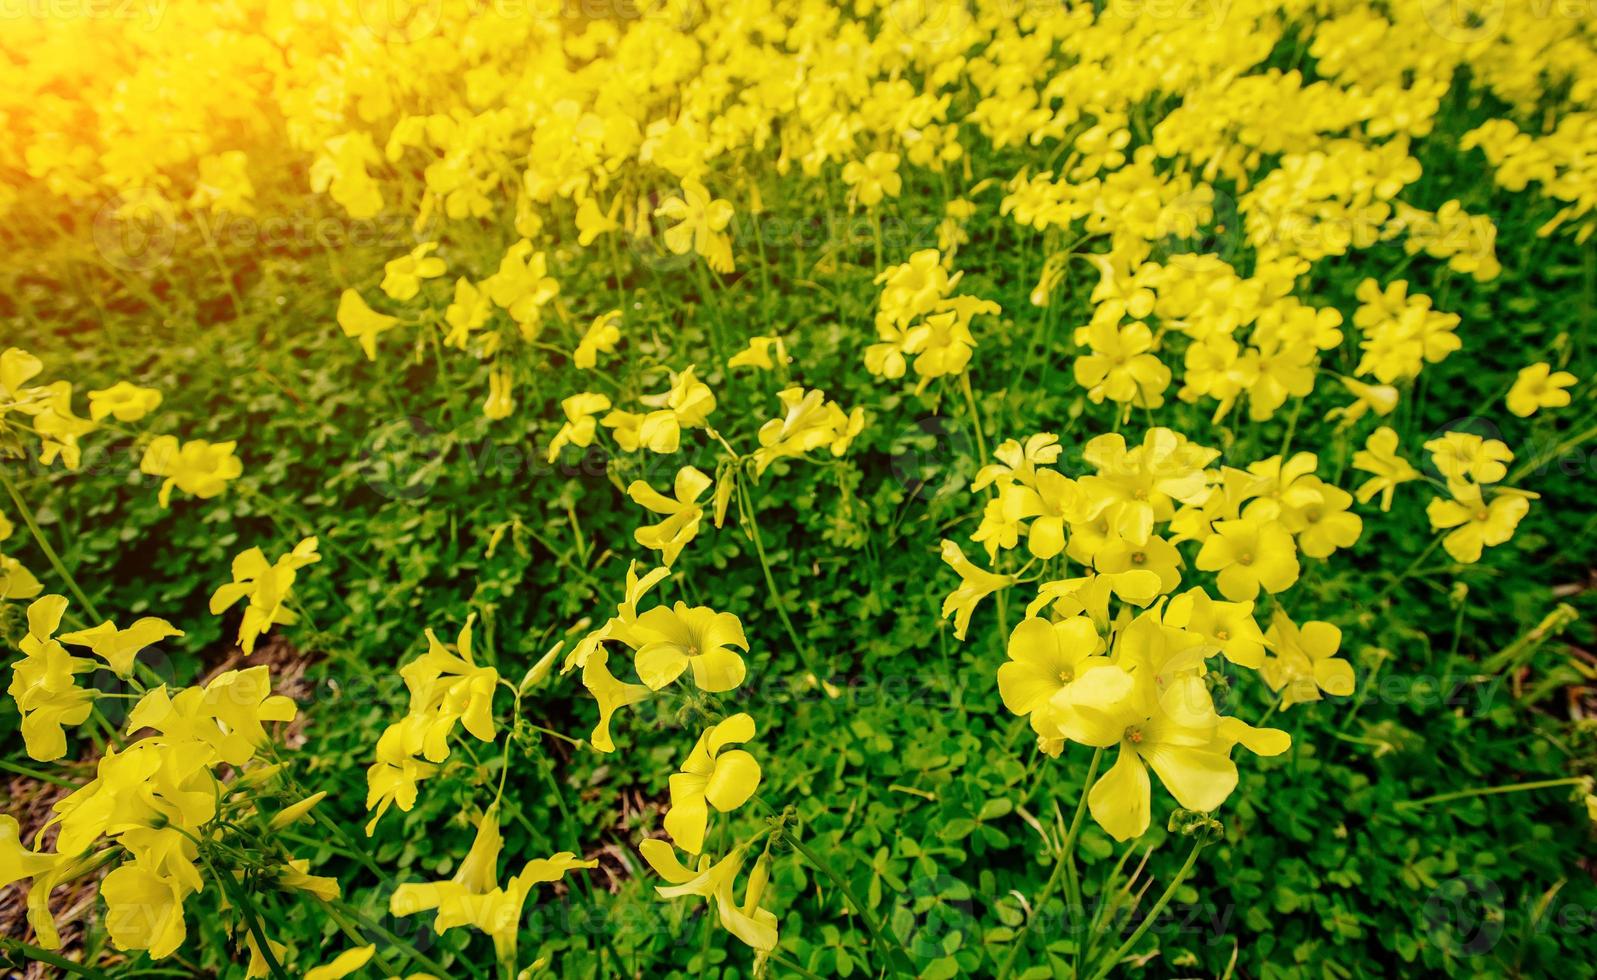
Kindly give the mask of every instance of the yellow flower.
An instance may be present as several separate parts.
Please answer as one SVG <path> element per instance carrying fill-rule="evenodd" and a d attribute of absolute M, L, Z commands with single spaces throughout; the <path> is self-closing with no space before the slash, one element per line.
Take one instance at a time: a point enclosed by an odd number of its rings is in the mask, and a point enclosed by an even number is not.
<path fill-rule="evenodd" d="M 1171 372 L 1152 351 L 1153 341 L 1151 332 L 1145 324 L 1135 321 L 1120 325 L 1107 321 L 1096 321 L 1078 331 L 1077 343 L 1090 348 L 1091 352 L 1076 358 L 1073 369 L 1076 381 L 1088 390 L 1088 396 L 1095 404 L 1107 399 L 1117 402 L 1147 408 L 1157 408 L 1163 404 L 1163 393 L 1170 383 Z"/>
<path fill-rule="evenodd" d="M 954 615 L 955 637 L 963 641 L 976 605 L 994 591 L 1011 586 L 1015 582 L 1012 576 L 996 574 L 980 568 L 968 560 L 955 542 L 945 539 L 941 543 L 941 559 L 961 577 L 960 586 L 945 598 L 941 612 L 943 619 Z"/>
<path fill-rule="evenodd" d="M 1182 808 L 1204 811 L 1216 810 L 1235 788 L 1239 773 L 1229 756 L 1230 744 L 1217 737 L 1218 719 L 1201 678 L 1188 673 L 1174 679 L 1161 691 L 1156 691 L 1150 671 L 1112 665 L 1089 671 L 1059 696 L 1068 696 L 1071 710 L 1059 714 L 1060 731 L 1070 740 L 1098 748 L 1120 747 L 1115 763 L 1091 786 L 1087 807 L 1101 827 L 1120 842 L 1142 834 L 1150 823 L 1151 785 L 1147 770 L 1151 767 Z"/>
<path fill-rule="evenodd" d="M 743 805 L 758 788 L 761 777 L 760 765 L 749 752 L 739 749 L 727 749 L 728 745 L 746 742 L 755 735 L 755 723 L 747 713 L 738 713 L 704 730 L 679 772 L 670 777 L 671 806 L 664 817 L 664 827 L 681 848 L 692 854 L 702 851 L 709 805 L 723 814 Z"/>
<path fill-rule="evenodd" d="M 1568 371 L 1552 372 L 1549 363 L 1541 362 L 1525 367 L 1519 371 L 1515 381 L 1505 400 L 1510 412 L 1521 417 L 1530 417 L 1543 408 L 1555 408 L 1570 405 L 1572 398 L 1567 389 L 1575 384 L 1578 379 Z"/>
<path fill-rule="evenodd" d="M 216 589 L 210 600 L 211 615 L 219 615 L 245 596 L 250 597 L 237 634 L 240 649 L 246 654 L 252 653 L 257 639 L 274 625 L 289 625 L 297 622 L 297 615 L 286 606 L 299 569 L 320 561 L 317 537 L 308 537 L 299 542 L 292 551 L 280 556 L 275 563 L 268 563 L 260 548 L 251 548 L 235 557 L 232 564 L 232 582 Z"/>
<path fill-rule="evenodd" d="M 379 288 L 391 298 L 402 302 L 412 299 L 418 294 L 422 280 L 436 278 L 445 274 L 447 267 L 443 260 L 431 254 L 438 248 L 438 242 L 424 242 L 405 255 L 387 262 L 384 267 L 385 274 Z"/>
<path fill-rule="evenodd" d="M 0 553 L 0 600 L 22 600 L 35 598 L 42 590 L 42 586 L 35 576 L 17 560 Z M 14 532 L 14 525 L 0 514 L 0 543 L 8 540 Z"/>
<path fill-rule="evenodd" d="M 81 461 L 81 452 L 78 441 L 80 437 L 93 431 L 96 427 L 93 422 L 76 416 L 71 406 L 72 384 L 66 381 L 59 381 L 23 392 L 26 398 L 14 406 L 19 412 L 32 416 L 31 427 L 40 438 L 39 461 L 48 466 L 59 457 L 67 470 L 77 470 Z"/>
<path fill-rule="evenodd" d="M 1466 432 L 1452 431 L 1425 443 L 1424 447 L 1431 453 L 1433 464 L 1448 482 L 1469 480 L 1481 484 L 1495 483 L 1505 478 L 1507 471 L 1507 463 L 1513 460 L 1513 453 L 1503 442 Z"/>
<path fill-rule="evenodd" d="M 1366 503 L 1377 494 L 1381 494 L 1381 511 L 1389 511 L 1396 485 L 1420 478 L 1422 474 L 1397 453 L 1399 437 L 1392 428 L 1384 426 L 1373 431 L 1366 442 L 1365 449 L 1355 452 L 1352 458 L 1352 468 L 1373 474 L 1372 478 L 1361 485 L 1355 493 L 1359 503 Z"/>
<path fill-rule="evenodd" d="M 493 306 L 489 294 L 465 277 L 461 277 L 456 280 L 452 302 L 445 308 L 444 321 L 450 327 L 444 338 L 445 345 L 464 351 L 472 333 L 482 327 L 492 313 Z"/>
<path fill-rule="evenodd" d="M 568 444 L 583 448 L 593 444 L 597 423 L 596 414 L 610 409 L 611 404 L 609 398 L 603 394 L 583 392 L 563 399 L 561 406 L 567 420 L 552 439 L 547 456 L 547 462 L 554 463 L 563 447 Z"/>
<path fill-rule="evenodd" d="M 200 762 L 209 765 L 213 758 L 236 767 L 244 765 L 268 739 L 263 723 L 291 721 L 297 714 L 296 704 L 286 696 L 272 694 L 269 667 L 258 666 L 221 673 L 204 686 L 184 687 L 169 697 L 165 684 L 150 690 L 138 701 L 129 715 L 127 730 L 130 734 L 148 727 L 174 740 L 188 742 L 187 750 L 193 753 L 196 742 L 210 750 L 201 754 Z"/>
<path fill-rule="evenodd" d="M 672 565 L 684 547 L 697 536 L 703 514 L 703 507 L 697 501 L 711 485 L 711 479 L 693 466 L 684 466 L 678 471 L 673 484 L 674 498 L 668 498 L 641 480 L 633 481 L 627 491 L 632 500 L 666 519 L 659 523 L 638 528 L 634 535 L 639 544 L 660 552 L 662 563 L 668 567 Z"/>
<path fill-rule="evenodd" d="M 1372 410 L 1379 416 L 1386 416 L 1396 409 L 1400 396 L 1398 390 L 1390 385 L 1370 385 L 1349 377 L 1339 376 L 1340 383 L 1355 396 L 1355 401 L 1349 406 L 1334 409 L 1326 415 L 1327 420 L 1337 417 L 1341 418 L 1340 426 L 1351 425 Z"/>
<path fill-rule="evenodd" d="M 1484 548 L 1500 545 L 1511 539 L 1519 523 L 1529 510 L 1529 501 L 1538 495 L 1527 491 L 1503 488 L 1488 502 L 1484 501 L 1480 485 L 1461 480 L 1449 479 L 1448 488 L 1453 499 L 1434 498 L 1426 509 L 1433 529 L 1450 531 L 1443 540 L 1443 547 L 1454 560 L 1465 564 L 1478 562 Z"/>
<path fill-rule="evenodd" d="M 608 753 L 615 750 L 609 727 L 614 714 L 619 708 L 640 702 L 650 695 L 650 688 L 644 685 L 625 683 L 616 678 L 608 666 L 609 655 L 602 645 L 598 645 L 582 660 L 582 683 L 599 704 L 599 719 L 588 740 L 597 751 Z"/>
<path fill-rule="evenodd" d="M 711 866 L 707 858 L 701 859 L 699 871 L 691 870 L 682 865 L 669 844 L 662 840 L 650 838 L 639 844 L 640 853 L 655 871 L 670 884 L 656 887 L 657 894 L 667 898 L 698 896 L 714 903 L 720 925 L 745 944 L 760 952 L 769 953 L 776 948 L 778 937 L 777 920 L 773 913 L 760 907 L 767 878 L 767 858 L 761 857 L 751 875 L 743 903 L 737 903 L 734 892 L 736 880 L 746 859 L 746 847 L 739 847 Z"/>
<path fill-rule="evenodd" d="M 621 195 L 617 195 L 608 211 L 601 211 L 596 200 L 591 197 L 585 198 L 578 207 L 575 220 L 578 231 L 578 243 L 584 247 L 589 246 L 601 235 L 616 231 L 621 227 L 617 219 L 622 203 Z"/>
<path fill-rule="evenodd" d="M 141 473 L 166 478 L 157 496 L 163 509 L 169 506 L 171 493 L 174 487 L 202 499 L 214 498 L 223 492 L 231 481 L 243 474 L 242 462 L 233 454 L 238 443 L 231 441 L 213 443 L 203 440 L 191 440 L 180 445 L 174 436 L 158 436 L 147 448 L 140 463 Z"/>
<path fill-rule="evenodd" d="M 374 944 L 343 951 L 328 964 L 309 969 L 304 975 L 303 980 L 340 980 L 364 966 L 373 958 L 376 948 Z"/>
<path fill-rule="evenodd" d="M 524 336 L 533 337 L 544 306 L 559 293 L 559 283 L 547 274 L 547 259 L 543 252 L 534 250 L 530 240 L 520 239 L 505 252 L 496 273 L 481 283 L 484 291 L 494 304 L 506 310 L 521 328 Z M 457 304 L 461 300 L 457 290 Z"/>
<path fill-rule="evenodd" d="M 502 844 L 496 810 L 492 809 L 479 820 L 478 833 L 470 850 L 452 880 L 425 884 L 409 883 L 400 885 L 390 899 L 390 913 L 399 917 L 437 909 L 433 928 L 439 932 L 468 925 L 492 936 L 499 961 L 513 966 L 523 907 L 533 885 L 560 880 L 568 870 L 596 867 L 597 861 L 580 859 L 570 852 L 560 852 L 548 858 L 528 861 L 503 889 L 497 883 L 497 866 Z"/>
<path fill-rule="evenodd" d="M 1265 638 L 1254 618 L 1254 602 L 1228 602 L 1212 599 L 1202 588 L 1194 588 L 1171 599 L 1164 616 L 1164 623 L 1169 626 L 1187 630 L 1201 636 L 1205 643 L 1216 649 L 1229 661 L 1243 667 L 1258 668 L 1265 659 Z"/>
<path fill-rule="evenodd" d="M 489 371 L 489 393 L 483 407 L 484 415 L 491 420 L 501 420 L 508 417 L 513 412 L 515 403 L 513 397 L 513 380 L 510 371 L 497 367 Z"/>
<path fill-rule="evenodd" d="M 420 754 L 429 762 L 440 763 L 450 755 L 447 741 L 457 722 L 480 741 L 491 742 L 495 737 L 492 700 L 498 684 L 498 673 L 493 667 L 476 664 L 473 655 L 472 633 L 475 617 L 473 613 L 460 631 L 454 651 L 439 641 L 430 627 L 424 632 L 429 646 L 427 652 L 399 669 L 411 698 L 405 722 L 405 750 L 412 755 Z"/>
<path fill-rule="evenodd" d="M 782 338 L 778 336 L 755 336 L 750 339 L 747 347 L 727 360 L 728 368 L 748 367 L 766 371 L 774 370 L 778 363 L 786 364 L 790 359 L 786 346 Z"/>
<path fill-rule="evenodd" d="M 1297 581 L 1300 571 L 1296 546 L 1290 533 L 1277 522 L 1247 517 L 1215 522 L 1213 535 L 1204 542 L 1196 559 L 1196 565 L 1200 570 L 1218 572 L 1217 583 L 1222 594 L 1231 601 L 1250 601 L 1256 597 L 1261 587 L 1272 594 L 1282 592 Z"/>
<path fill-rule="evenodd" d="M 60 642 L 77 646 L 88 646 L 94 654 L 104 660 L 118 676 L 125 678 L 131 676 L 137 654 L 148 646 L 163 639 L 186 635 L 163 619 L 152 617 L 142 617 L 125 630 L 119 630 L 111 620 L 89 629 L 61 635 Z"/>
<path fill-rule="evenodd" d="M 690 177 L 683 180 L 681 196 L 668 198 L 655 210 L 655 215 L 679 222 L 664 231 L 663 239 L 668 249 L 676 254 L 699 253 L 712 269 L 723 274 L 732 272 L 734 268 L 730 239 L 725 231 L 735 212 L 729 201 L 713 198 L 705 187 L 696 179 Z"/>
<path fill-rule="evenodd" d="M 780 392 L 778 398 L 785 411 L 784 417 L 765 422 L 757 433 L 761 448 L 755 451 L 756 473 L 763 474 L 767 467 L 778 458 L 799 456 L 826 446 L 834 456 L 842 456 L 852 441 L 864 428 L 865 416 L 862 407 L 847 415 L 837 403 L 825 399 L 824 392 L 795 386 Z"/>
<path fill-rule="evenodd" d="M 1273 616 L 1266 638 L 1272 652 L 1260 670 L 1261 676 L 1271 688 L 1281 694 L 1281 706 L 1285 708 L 1297 703 L 1319 700 L 1322 692 L 1339 697 L 1351 695 L 1355 687 L 1354 673 L 1348 661 L 1336 657 L 1341 641 L 1341 631 L 1333 624 L 1317 621 L 1305 622 L 1300 629 L 1279 607 Z"/>
<path fill-rule="evenodd" d="M 617 309 L 596 316 L 585 332 L 573 354 L 573 363 L 577 368 L 587 370 L 596 367 L 598 354 L 613 352 L 622 335 L 619 328 L 623 313 Z"/>
<path fill-rule="evenodd" d="M 23 658 L 14 664 L 8 692 L 14 699 L 22 716 L 21 730 L 29 757 L 42 762 L 54 761 L 65 755 L 66 743 L 63 728 L 82 724 L 90 715 L 93 705 L 93 693 L 77 686 L 73 675 L 94 669 L 94 661 L 70 656 L 54 634 L 67 607 L 67 600 L 59 595 L 46 595 L 33 602 L 27 610 L 28 631 L 20 643 Z"/>
<path fill-rule="evenodd" d="M 97 422 L 111 415 L 120 422 L 129 423 L 139 421 L 160 405 L 162 401 L 162 394 L 158 390 L 136 386 L 126 381 L 121 381 L 106 389 L 91 390 L 89 394 L 90 408 L 90 418 Z"/>
<path fill-rule="evenodd" d="M 183 908 L 186 891 L 176 877 L 153 872 L 136 861 L 122 865 L 110 872 L 100 886 L 100 894 L 107 904 L 106 928 L 115 946 L 122 950 L 146 950 L 152 959 L 159 959 L 174 953 L 187 937 Z"/>
<path fill-rule="evenodd" d="M 357 339 L 369 360 L 375 360 L 377 336 L 395 327 L 399 322 L 397 317 L 378 313 L 372 310 L 356 290 L 348 287 L 341 295 L 336 318 L 346 337 Z"/>
<path fill-rule="evenodd" d="M 1006 708 L 1014 714 L 1028 717 L 1034 730 L 1044 738 L 1060 738 L 1053 716 L 1052 698 L 1092 666 L 1109 663 L 1108 659 L 1100 656 L 1105 646 L 1092 620 L 1084 616 L 1072 616 L 1056 622 L 1034 617 L 1025 619 L 1012 631 L 1007 644 L 1007 661 L 998 668 L 997 679 L 1001 697 Z"/>
<path fill-rule="evenodd" d="M 746 674 L 744 659 L 731 648 L 749 649 L 742 625 L 734 614 L 715 611 L 708 607 L 690 607 L 679 601 L 673 607 L 657 606 L 639 615 L 630 630 L 628 642 L 636 645 L 635 666 L 640 678 L 649 689 L 658 691 L 671 683 L 690 668 L 696 686 L 707 693 L 718 693 L 732 690 L 741 684 Z"/>
<path fill-rule="evenodd" d="M 437 773 L 438 766 L 414 758 L 405 748 L 406 734 L 406 723 L 402 721 L 388 726 L 378 740 L 375 754 L 376 760 L 367 770 L 368 791 L 366 810 L 375 812 L 365 827 L 366 836 L 372 836 L 378 821 L 391 805 L 397 805 L 401 811 L 408 812 L 414 807 L 417 798 L 418 782 Z"/>
<path fill-rule="evenodd" d="M 898 153 L 872 152 L 862 161 L 852 161 L 843 166 L 842 175 L 844 183 L 851 188 L 851 198 L 868 208 L 873 207 L 885 197 L 898 197 L 903 182 L 897 171 L 900 160 Z"/>

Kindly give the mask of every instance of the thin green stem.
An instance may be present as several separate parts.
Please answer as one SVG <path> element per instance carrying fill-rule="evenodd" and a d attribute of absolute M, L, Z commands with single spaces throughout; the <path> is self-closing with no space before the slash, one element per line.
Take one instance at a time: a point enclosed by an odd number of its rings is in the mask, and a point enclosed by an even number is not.
<path fill-rule="evenodd" d="M 916 973 L 906 951 L 898 944 L 890 944 L 881 928 L 845 879 L 836 873 L 829 864 L 795 836 L 789 833 L 785 838 L 801 856 L 831 881 L 843 894 L 860 918 L 873 944 L 879 946 L 888 958 L 894 973 L 905 971 L 912 975 Z"/>
<path fill-rule="evenodd" d="M 1092 757 L 1073 818 L 1064 840 L 1061 844 L 1054 868 L 1043 889 L 1033 904 L 1031 913 L 1012 941 L 1008 955 L 997 975 L 998 980 L 1005 980 L 1012 973 L 1017 958 L 1036 919 L 1053 895 L 1063 874 L 1068 866 L 1074 879 L 1073 849 L 1083 820 L 1089 794 L 1096 777 L 1104 750 L 1097 747 Z M 1079 907 L 1079 893 L 1070 899 Z"/>
<path fill-rule="evenodd" d="M 3 483 L 14 505 L 36 543 L 58 575 L 88 615 L 96 622 L 104 622 L 95 606 L 87 597 L 41 530 L 33 512 L 4 468 L 0 468 L 0 483 Z"/>
<path fill-rule="evenodd" d="M 1153 925 L 1173 897 L 1177 889 L 1189 874 L 1205 844 L 1201 840 L 1195 842 L 1183 865 L 1139 926 L 1125 942 L 1106 958 L 1091 976 L 1091 980 L 1101 980 L 1133 950 L 1137 944 Z"/>
<path fill-rule="evenodd" d="M 988 457 L 980 412 L 978 408 L 967 370 L 959 375 L 959 384 L 971 414 L 971 422 L 976 438 L 979 459 L 983 465 L 988 461 Z"/>
<path fill-rule="evenodd" d="M 1403 571 L 1383 588 L 1370 603 L 1371 606 L 1377 605 L 1414 573 L 1442 542 L 1442 535 L 1437 535 L 1431 542 Z"/>
<path fill-rule="evenodd" d="M 1406 809 L 1415 809 L 1437 803 L 1477 797 L 1577 785 L 1587 785 L 1590 781 L 1589 777 L 1580 776 L 1515 784 L 1470 789 L 1446 793 L 1414 800 L 1397 801 L 1392 805 Z"/>
<path fill-rule="evenodd" d="M 97 980 L 110 980 L 110 976 L 102 971 L 69 959 L 56 953 L 28 943 L 8 937 L 0 937 L 0 947 L 13 954 L 19 954 L 27 958 L 56 968 L 77 976 L 93 978 Z"/>
<path fill-rule="evenodd" d="M 804 667 L 815 679 L 817 683 L 824 683 L 827 677 L 817 668 L 813 653 L 801 639 L 788 614 L 785 603 L 776 583 L 767 554 L 764 548 L 752 494 L 740 479 L 737 483 L 737 491 L 740 497 L 742 514 L 747 518 L 750 537 L 754 545 L 772 601 Z"/>

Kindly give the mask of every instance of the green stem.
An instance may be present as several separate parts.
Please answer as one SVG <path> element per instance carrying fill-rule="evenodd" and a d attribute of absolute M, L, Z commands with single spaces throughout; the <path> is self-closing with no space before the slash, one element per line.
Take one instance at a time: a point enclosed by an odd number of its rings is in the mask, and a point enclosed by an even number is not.
<path fill-rule="evenodd" d="M 4 468 L 0 468 L 0 483 L 3 483 L 14 505 L 36 543 L 56 572 L 88 615 L 96 623 L 104 621 L 93 604 L 86 596 L 42 532 L 31 509 Z"/>
<path fill-rule="evenodd" d="M 827 677 L 817 669 L 813 654 L 801 639 L 792 623 L 774 577 L 768 557 L 764 548 L 752 494 L 746 488 L 743 481 L 739 480 L 736 485 L 742 506 L 741 511 L 748 521 L 750 537 L 754 545 L 772 601 L 804 667 L 815 679 L 817 683 L 824 683 Z"/>
<path fill-rule="evenodd" d="M 971 385 L 968 371 L 963 371 L 959 377 L 959 384 L 971 414 L 971 421 L 975 434 L 980 463 L 984 465 L 988 461 L 988 457 L 980 412 L 977 405 Z"/>
<path fill-rule="evenodd" d="M 28 943 L 8 937 L 0 937 L 0 947 L 11 953 L 19 954 L 32 960 L 49 965 L 74 975 L 102 980 L 110 980 L 110 976 L 102 971 L 69 959 L 56 953 Z"/>
<path fill-rule="evenodd" d="M 1576 448 L 1585 442 L 1597 436 L 1597 425 L 1593 425 L 1579 432 L 1575 435 L 1557 444 L 1549 450 L 1526 460 L 1505 478 L 1505 485 L 1517 482 L 1521 477 L 1538 469 L 1547 463 Z"/>
<path fill-rule="evenodd" d="M 1403 571 L 1380 591 L 1371 602 L 1371 606 L 1378 604 L 1389 595 L 1403 582 L 1419 568 L 1422 564 L 1436 549 L 1442 542 L 1442 535 L 1437 535 L 1431 542 Z"/>
<path fill-rule="evenodd" d="M 419 950 L 414 946 L 372 920 L 357 909 L 340 899 L 322 902 L 331 909 L 335 909 L 355 922 L 364 930 L 377 936 L 406 955 L 429 972 L 440 977 L 450 976 L 452 972 Z M 471 966 L 472 976 L 480 976 L 480 972 Z"/>
<path fill-rule="evenodd" d="M 1416 809 L 1433 804 L 1475 797 L 1587 784 L 1590 778 L 1583 776 L 1463 790 L 1441 794 L 1416 800 L 1396 801 L 1393 806 L 1408 809 Z"/>
<path fill-rule="evenodd" d="M 1057 888 L 1061 876 L 1069 865 L 1072 881 L 1074 877 L 1073 849 L 1083 820 L 1089 794 L 1096 777 L 1104 750 L 1100 747 L 1095 749 L 1073 818 L 1064 840 L 1061 844 L 1054 868 L 1042 891 L 1032 906 L 1032 912 L 1011 943 L 1010 951 L 997 975 L 998 980 L 1006 980 L 1013 970 L 1017 958 L 1036 919 Z M 1079 906 L 1079 893 L 1071 898 Z"/>
<path fill-rule="evenodd" d="M 836 873 L 831 866 L 794 835 L 788 834 L 786 839 L 800 855 L 830 880 L 843 894 L 860 918 L 873 944 L 879 946 L 887 957 L 894 972 L 912 975 L 917 973 L 906 951 L 899 945 L 889 943 L 877 922 L 873 919 L 864 903 L 860 900 L 846 880 Z"/>
<path fill-rule="evenodd" d="M 1193 846 L 1181 868 L 1139 926 L 1128 939 L 1107 958 L 1091 976 L 1091 980 L 1101 980 L 1129 954 L 1154 923 L 1173 897 L 1176 890 L 1189 874 L 1205 844 L 1199 840 Z"/>

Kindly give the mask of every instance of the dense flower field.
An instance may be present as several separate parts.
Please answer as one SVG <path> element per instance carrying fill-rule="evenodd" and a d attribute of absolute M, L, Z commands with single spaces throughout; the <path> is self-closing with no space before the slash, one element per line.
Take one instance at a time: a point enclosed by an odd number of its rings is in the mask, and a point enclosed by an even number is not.
<path fill-rule="evenodd" d="M 1597 660 L 1592 633 L 1597 457 L 1597 8 L 1554 0 L 600 0 L 37 1 L 0 13 L 0 458 L 0 619 L 9 667 L 0 841 L 0 966 L 23 977 L 960 977 L 1545 975 L 1597 960 Z"/>

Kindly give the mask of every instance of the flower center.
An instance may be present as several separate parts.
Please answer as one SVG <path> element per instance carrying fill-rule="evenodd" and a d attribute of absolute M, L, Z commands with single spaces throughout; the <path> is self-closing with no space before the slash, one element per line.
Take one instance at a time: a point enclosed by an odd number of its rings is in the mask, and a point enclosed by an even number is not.
<path fill-rule="evenodd" d="M 1251 553 L 1246 553 L 1241 555 L 1238 560 L 1241 565 L 1251 565 L 1254 560 L 1254 555 Z"/>
<path fill-rule="evenodd" d="M 1140 566 L 1144 565 L 1146 561 L 1146 555 L 1142 552 L 1135 552 L 1130 555 L 1130 560 L 1133 565 Z"/>
<path fill-rule="evenodd" d="M 1140 744 L 1143 740 L 1143 734 L 1139 726 L 1128 726 L 1124 732 L 1124 738 L 1134 744 Z"/>

